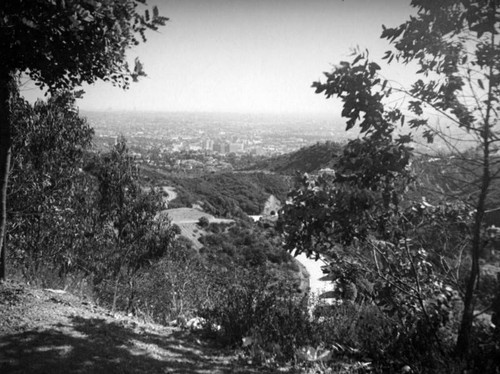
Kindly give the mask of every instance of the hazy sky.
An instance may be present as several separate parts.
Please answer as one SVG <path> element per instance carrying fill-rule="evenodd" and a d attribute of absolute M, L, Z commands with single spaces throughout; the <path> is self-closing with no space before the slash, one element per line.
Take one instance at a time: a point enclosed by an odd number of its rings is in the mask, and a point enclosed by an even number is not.
<path fill-rule="evenodd" d="M 103 82 L 86 88 L 87 95 L 79 103 L 80 108 L 86 110 L 138 110 L 234 112 L 319 113 L 330 112 L 337 107 L 334 102 L 314 93 L 310 87 L 312 82 L 322 78 L 322 72 L 331 70 L 332 65 L 348 58 L 350 49 L 357 46 L 369 49 L 373 58 L 380 58 L 389 45 L 379 38 L 382 24 L 396 26 L 406 20 L 412 11 L 407 0 L 155 0 L 148 0 L 149 5 L 158 5 L 161 14 L 171 19 L 158 33 L 148 33 L 148 42 L 130 51 L 130 60 L 138 55 L 144 64 L 147 75 L 126 92 Z M 405 70 L 391 68 L 386 75 L 397 80 L 404 80 Z M 36 94 L 32 91 L 26 94 L 32 97 Z"/>

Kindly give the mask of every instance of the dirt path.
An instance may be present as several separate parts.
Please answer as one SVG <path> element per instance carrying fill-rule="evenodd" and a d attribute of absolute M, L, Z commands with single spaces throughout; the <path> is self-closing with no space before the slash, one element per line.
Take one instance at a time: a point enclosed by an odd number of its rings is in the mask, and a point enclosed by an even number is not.
<path fill-rule="evenodd" d="M 132 318 L 111 314 L 105 310 L 67 293 L 59 293 L 48 290 L 32 289 L 16 283 L 7 282 L 0 285 L 0 373 L 145 373 L 182 374 L 223 373 L 272 373 L 272 371 L 246 366 L 232 353 L 215 349 L 191 333 L 181 329 L 142 323 Z"/>
<path fill-rule="evenodd" d="M 169 186 L 163 186 L 162 189 L 167 195 L 164 199 L 164 200 L 167 204 L 171 201 L 177 198 L 178 195 L 176 191 L 175 192 L 175 187 Z"/>
<path fill-rule="evenodd" d="M 311 296 L 315 298 L 329 291 L 333 291 L 333 286 L 331 282 L 319 280 L 325 275 L 322 270 L 322 267 L 326 264 L 321 260 L 315 260 L 311 258 L 307 258 L 305 254 L 303 253 L 295 257 L 295 260 L 301 264 L 306 270 L 309 275 L 309 285 Z M 330 302 L 332 301 L 324 300 L 324 302 Z"/>

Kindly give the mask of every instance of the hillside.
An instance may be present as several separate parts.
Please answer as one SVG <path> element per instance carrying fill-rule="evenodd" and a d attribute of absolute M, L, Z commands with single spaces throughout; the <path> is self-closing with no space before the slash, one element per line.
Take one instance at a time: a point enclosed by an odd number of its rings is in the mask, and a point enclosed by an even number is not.
<path fill-rule="evenodd" d="M 209 223 L 230 223 L 235 221 L 228 219 L 220 219 L 196 209 L 190 208 L 175 208 L 173 209 L 168 209 L 162 212 L 162 214 L 168 214 L 168 215 L 174 225 L 175 224 L 181 229 L 181 235 L 190 240 L 194 248 L 198 250 L 203 247 L 199 240 L 199 239 L 208 233 L 197 224 L 197 223 L 201 217 L 207 218 Z"/>
<path fill-rule="evenodd" d="M 253 166 L 252 169 L 259 170 L 265 170 L 282 174 L 292 175 L 296 172 L 305 173 L 305 172 L 309 173 L 320 170 L 320 169 L 332 167 L 336 155 L 342 151 L 342 145 L 338 143 L 328 141 L 323 143 L 319 142 L 311 146 L 302 148 L 294 152 L 273 157 L 258 163 Z"/>
<path fill-rule="evenodd" d="M 274 195 L 279 201 L 284 201 L 290 187 L 287 179 L 277 175 L 257 172 L 253 173 L 230 173 L 208 174 L 194 177 L 170 176 L 168 183 L 176 188 L 178 195 L 170 204 L 170 208 L 189 207 L 199 203 L 204 211 L 217 217 L 236 218 L 243 218 L 247 215 L 256 215 L 261 214 L 270 195 Z"/>
<path fill-rule="evenodd" d="M 0 373 L 81 373 L 151 373 L 189 374 L 218 373 L 271 373 L 275 371 L 247 366 L 233 353 L 216 349 L 209 341 L 205 341 L 189 331 L 176 327 L 167 327 L 144 322 L 119 314 L 112 314 L 88 301 L 62 291 L 30 288 L 24 285 L 11 282 L 0 283 Z"/>

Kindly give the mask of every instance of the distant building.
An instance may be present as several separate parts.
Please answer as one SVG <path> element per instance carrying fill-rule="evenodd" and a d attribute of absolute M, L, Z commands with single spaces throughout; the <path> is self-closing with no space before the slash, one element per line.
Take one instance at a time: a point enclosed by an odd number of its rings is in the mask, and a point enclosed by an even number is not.
<path fill-rule="evenodd" d="M 229 153 L 229 144 L 224 142 L 220 142 L 222 143 L 214 143 L 213 147 L 213 151 L 217 152 L 222 154 Z"/>
<path fill-rule="evenodd" d="M 252 154 L 259 155 L 257 156 L 261 155 L 265 155 L 266 153 L 266 152 L 263 148 L 259 146 L 260 147 L 254 147 L 251 151 L 250 153 Z"/>
<path fill-rule="evenodd" d="M 210 139 L 208 139 L 204 141 L 203 146 L 204 149 L 209 151 L 213 151 L 214 149 L 214 141 Z"/>
<path fill-rule="evenodd" d="M 228 146 L 228 151 L 229 153 L 233 152 L 234 153 L 238 153 L 243 152 L 243 144 L 241 143 L 229 143 Z"/>

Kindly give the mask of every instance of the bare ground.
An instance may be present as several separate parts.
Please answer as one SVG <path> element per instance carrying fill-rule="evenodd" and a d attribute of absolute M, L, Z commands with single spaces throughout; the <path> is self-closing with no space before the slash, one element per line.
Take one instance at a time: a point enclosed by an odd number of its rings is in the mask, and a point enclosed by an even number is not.
<path fill-rule="evenodd" d="M 49 290 L 36 289 L 14 282 L 0 283 L 0 374 L 13 373 L 156 373 L 170 374 L 179 373 L 191 374 L 214 373 L 266 373 L 283 372 L 249 366 L 246 361 L 239 359 L 233 352 L 217 349 L 209 342 L 201 340 L 190 332 L 178 328 L 161 326 L 142 322 L 122 315 L 114 315 L 90 302 L 70 294 Z"/>

